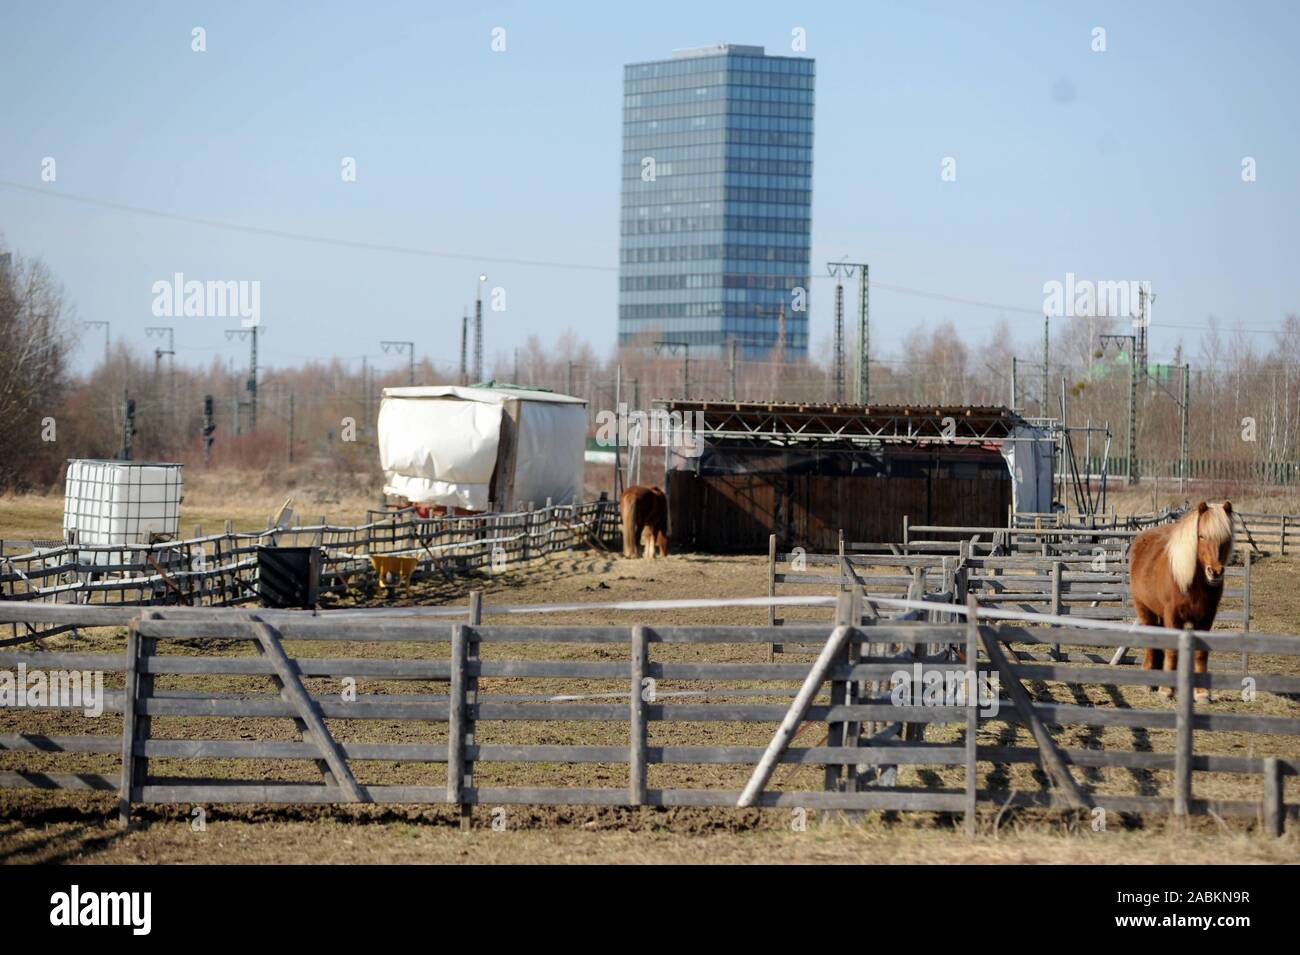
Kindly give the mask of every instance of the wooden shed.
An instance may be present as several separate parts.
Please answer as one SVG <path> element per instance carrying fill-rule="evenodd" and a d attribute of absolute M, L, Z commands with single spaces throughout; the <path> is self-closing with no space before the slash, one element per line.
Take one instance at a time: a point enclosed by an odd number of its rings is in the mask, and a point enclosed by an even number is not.
<path fill-rule="evenodd" d="M 1006 408 L 994 407 L 855 406 L 670 400 L 657 402 L 657 412 L 670 418 L 691 440 L 669 449 L 664 466 L 673 547 L 711 552 L 761 553 L 767 550 L 769 535 L 775 533 L 783 550 L 799 546 L 814 552 L 834 552 L 841 528 L 849 542 L 888 542 L 901 540 L 904 517 L 914 524 L 1003 525 L 1012 499 L 1012 477 L 1002 451 L 1003 443 L 1024 420 Z"/>

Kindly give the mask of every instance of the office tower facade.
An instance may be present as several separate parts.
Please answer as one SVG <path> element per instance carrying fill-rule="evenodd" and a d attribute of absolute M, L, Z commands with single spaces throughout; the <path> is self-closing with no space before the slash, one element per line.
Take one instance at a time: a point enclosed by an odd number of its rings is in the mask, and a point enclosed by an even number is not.
<path fill-rule="evenodd" d="M 691 356 L 717 356 L 735 340 L 746 356 L 763 355 L 777 346 L 781 327 L 788 356 L 807 354 L 810 262 L 814 60 L 807 58 L 766 55 L 762 47 L 723 45 L 675 52 L 671 59 L 625 66 L 620 263 L 619 344 L 689 344 Z"/>

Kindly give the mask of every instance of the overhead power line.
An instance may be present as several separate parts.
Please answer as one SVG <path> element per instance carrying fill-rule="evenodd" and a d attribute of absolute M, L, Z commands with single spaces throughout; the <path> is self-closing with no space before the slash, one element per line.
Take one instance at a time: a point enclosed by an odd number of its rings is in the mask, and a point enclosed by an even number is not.
<path fill-rule="evenodd" d="M 142 216 L 251 234 L 332 246 L 433 258 L 442 258 L 465 261 L 486 262 L 549 268 L 617 272 L 617 266 L 609 266 L 516 258 L 442 251 L 390 244 L 344 239 L 286 230 L 178 214 L 106 200 L 49 190 L 0 179 L 0 185 L 45 197 L 86 204 Z"/>
<path fill-rule="evenodd" d="M 420 248 L 389 243 L 369 242 L 246 224 L 175 213 L 0 179 L 0 186 L 45 198 L 53 198 L 157 219 L 313 244 L 411 256 L 545 268 L 617 273 L 619 266 L 496 256 Z M 1042 317 L 1043 309 L 995 303 L 905 286 L 882 283 L 873 279 L 872 288 L 967 306 Z M 1152 323 L 1157 327 L 1174 329 L 1236 331 L 1248 334 L 1277 334 L 1281 329 L 1261 328 L 1227 328 L 1205 324 L 1169 323 L 1158 321 Z M 825 280 L 832 276 L 813 274 L 810 279 Z"/>

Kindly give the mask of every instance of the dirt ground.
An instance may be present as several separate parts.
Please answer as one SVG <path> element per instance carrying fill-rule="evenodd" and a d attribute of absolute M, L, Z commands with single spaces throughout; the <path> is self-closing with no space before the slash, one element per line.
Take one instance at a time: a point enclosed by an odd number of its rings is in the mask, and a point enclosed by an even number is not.
<path fill-rule="evenodd" d="M 105 822 L 106 813 L 93 811 L 34 819 L 0 817 L 0 863 L 176 864 L 237 863 L 628 864 L 826 863 L 969 864 L 1135 864 L 1294 863 L 1300 859 L 1300 840 L 1293 830 L 1281 839 L 1222 829 L 1210 820 L 1198 820 L 1186 831 L 1162 822 L 1149 829 L 1114 829 L 1099 833 L 1053 819 L 1003 821 L 995 832 L 992 819 L 984 819 L 976 838 L 929 820 L 808 821 L 805 831 L 793 831 L 791 817 L 775 810 L 742 812 L 728 824 L 716 812 L 574 810 L 540 820 L 531 809 L 505 815 L 502 829 L 493 830 L 486 812 L 478 813 L 472 830 L 462 833 L 446 811 L 396 811 L 362 819 L 343 809 L 305 820 L 279 810 L 251 820 L 210 813 L 200 832 L 190 819 L 144 814 L 139 826 L 127 832 Z"/>
<path fill-rule="evenodd" d="M 1300 862 L 1299 825 L 1280 840 L 1266 839 L 1250 819 L 1197 819 L 1181 829 L 1159 818 L 1143 821 L 1111 814 L 1104 832 L 1093 832 L 1085 822 L 1033 811 L 983 812 L 973 841 L 946 815 L 868 813 L 855 820 L 802 818 L 787 810 L 643 809 L 479 807 L 466 834 L 444 807 L 279 808 L 205 805 L 205 827 L 197 832 L 186 806 L 137 808 L 135 829 L 116 829 L 115 795 L 0 789 L 0 862 L 924 862 Z M 631 561 L 591 551 L 550 558 L 496 577 L 420 582 L 392 592 L 369 590 L 331 601 L 335 605 L 464 605 L 471 589 L 483 590 L 488 623 L 535 624 L 762 624 L 767 610 L 742 608 L 625 613 L 605 611 L 495 617 L 493 605 L 764 595 L 766 591 L 766 559 L 685 554 L 658 561 Z M 1254 563 L 1254 630 L 1300 632 L 1300 598 L 1294 559 L 1266 558 Z M 627 766 L 483 763 L 475 767 L 481 786 L 621 786 Z M 558 721 L 478 723 L 479 743 L 626 744 L 626 725 Z M 318 780 L 313 764 L 302 760 L 152 760 L 150 772 L 175 777 L 209 775 L 252 780 Z M 159 716 L 153 726 L 155 738 L 297 739 L 289 720 L 206 720 Z M 768 724 L 714 723 L 651 723 L 651 745 L 766 745 L 772 729 Z M 71 712 L 0 711 L 0 732 L 120 735 L 120 718 L 108 714 L 93 722 Z M 1103 692 L 1100 687 L 1036 683 L 1027 687 L 1037 699 L 1100 707 L 1169 708 L 1173 705 L 1143 686 Z M 1067 747 L 1171 751 L 1172 732 L 1072 726 L 1058 729 L 1058 739 Z M 330 730 L 346 742 L 441 742 L 446 726 L 394 721 L 330 721 Z M 118 760 L 112 756 L 0 752 L 0 771 L 116 773 Z M 749 773 L 744 766 L 650 766 L 650 786 L 741 788 Z M 1169 773 L 1112 769 L 1076 771 L 1096 792 L 1129 795 L 1168 793 Z M 483 679 L 480 695 L 626 692 L 610 681 Z M 1197 752 L 1291 756 L 1288 738 L 1232 733 L 1197 733 Z M 445 777 L 444 765 L 365 762 L 353 764 L 362 783 L 439 785 Z M 766 661 L 766 646 L 709 647 L 655 644 L 652 656 L 659 661 Z M 491 646 L 498 658 L 626 659 L 626 647 Z M 980 787 L 1034 793 L 1048 785 L 1036 765 L 983 765 Z M 158 688 L 267 693 L 264 677 L 158 677 Z M 45 640 L 45 649 L 120 653 L 125 641 L 121 630 L 97 629 Z M 1197 797 L 1258 800 L 1258 779 L 1197 772 Z M 1262 692 L 1253 704 L 1218 695 L 1212 711 L 1300 717 L 1300 703 Z M 285 649 L 300 656 L 378 656 L 374 645 L 289 641 Z M 934 788 L 960 787 L 962 771 L 903 767 L 898 784 Z M 27 536 L 46 536 L 52 526 L 34 510 L 11 510 L 0 500 L 0 535 L 17 537 L 13 527 L 43 522 Z M 445 684 L 359 680 L 361 693 L 445 693 Z M 815 769 L 782 766 L 773 787 L 792 791 L 820 788 Z M 1028 732 L 992 722 L 981 733 L 981 744 L 1032 746 Z M 769 688 L 769 684 L 660 681 L 659 692 Z M 1300 657 L 1252 657 L 1252 669 L 1300 674 Z M 445 645 L 384 644 L 383 656 L 446 655 Z M 241 506 L 251 527 L 264 525 L 268 498 L 251 492 Z M 933 741 L 961 742 L 962 730 L 956 726 L 934 728 Z M 332 680 L 308 680 L 311 693 L 339 692 Z M 222 503 L 196 490 L 197 503 L 221 513 Z M 1288 779 L 1287 801 L 1300 801 L 1300 785 Z M 169 652 L 196 653 L 182 641 Z M 247 646 L 216 651 L 247 654 Z"/>

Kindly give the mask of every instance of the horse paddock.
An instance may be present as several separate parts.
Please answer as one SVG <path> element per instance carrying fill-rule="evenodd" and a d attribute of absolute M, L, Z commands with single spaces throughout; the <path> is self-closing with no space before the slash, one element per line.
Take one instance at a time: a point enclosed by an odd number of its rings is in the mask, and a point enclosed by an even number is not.
<path fill-rule="evenodd" d="M 950 812 L 797 813 L 788 808 L 475 805 L 466 832 L 455 806 L 202 804 L 136 805 L 131 830 L 115 826 L 116 793 L 42 789 L 0 789 L 0 860 L 17 861 L 609 861 L 1020 861 L 1101 862 L 1294 861 L 1299 855 L 1294 822 L 1280 839 L 1263 836 L 1258 819 L 1204 816 L 1185 819 L 1108 812 L 1104 831 L 1094 831 L 1086 816 L 1014 804 L 1016 795 L 1045 793 L 1051 784 L 1037 762 L 980 763 L 980 786 L 1008 795 L 1004 807 L 980 805 L 974 842 L 962 836 L 960 816 Z M 751 598 L 765 593 L 769 569 L 765 558 L 679 555 L 649 562 L 587 551 L 553 556 L 506 575 L 473 580 L 486 604 L 599 603 L 696 597 Z M 511 626 L 758 626 L 767 623 L 767 608 L 719 607 L 644 611 L 612 610 L 511 616 Z M 630 767 L 617 763 L 480 762 L 473 767 L 478 786 L 625 787 Z M 627 746 L 627 723 L 547 721 L 500 723 L 484 719 L 474 725 L 478 743 Z M 1269 557 L 1254 563 L 1252 631 L 1287 633 L 1300 614 L 1293 559 Z M 1026 684 L 1036 700 L 1071 706 L 1172 711 L 1175 705 L 1144 685 L 1103 688 L 1045 680 Z M 649 724 L 649 745 L 763 747 L 771 738 L 771 724 L 675 721 Z M 310 760 L 192 760 L 169 756 L 150 771 L 180 778 L 218 770 L 243 779 L 320 780 Z M 1171 752 L 1173 729 L 1072 725 L 1055 727 L 1058 745 L 1070 749 Z M 239 718 L 218 729 L 188 717 L 153 717 L 155 736 L 299 740 L 288 719 Z M 1094 793 L 1122 798 L 1170 792 L 1171 771 L 1080 767 L 1075 774 Z M 482 676 L 477 686 L 480 697 L 609 694 L 610 681 Z M 750 773 L 747 765 L 655 765 L 646 768 L 649 785 L 740 790 Z M 0 770 L 93 774 L 114 772 L 115 756 L 29 751 L 0 753 Z M 466 580 L 429 582 L 336 600 L 335 605 L 461 605 L 465 601 Z M 447 773 L 441 764 L 376 760 L 352 763 L 359 783 L 369 785 L 442 785 Z M 1294 759 L 1294 737 L 1202 729 L 1206 752 Z M 652 652 L 659 663 L 758 663 L 766 658 L 766 645 L 697 646 L 658 642 Z M 0 711 L 0 733 L 58 735 L 85 732 L 85 718 L 67 711 Z M 627 647 L 540 644 L 510 648 L 513 660 L 627 661 Z M 330 720 L 339 742 L 408 743 L 446 740 L 399 721 L 372 720 L 357 735 Z M 237 694 L 266 692 L 266 678 L 228 675 L 156 676 L 158 686 Z M 1231 773 L 1197 772 L 1197 799 L 1259 801 L 1259 778 Z M 1300 707 L 1286 697 L 1265 693 L 1249 704 L 1219 690 L 1205 712 L 1295 718 Z M 45 639 L 46 651 L 121 652 L 122 629 L 96 628 Z M 919 789 L 962 787 L 962 767 L 898 766 L 898 786 Z M 773 789 L 819 789 L 822 766 L 782 764 L 772 778 Z M 1032 741 L 1027 729 L 988 724 L 979 728 L 980 747 L 1005 747 Z M 1300 676 L 1297 656 L 1252 654 L 1252 671 Z M 365 657 L 411 658 L 423 649 L 395 641 L 367 648 Z M 960 746 L 961 726 L 934 725 L 926 742 Z M 365 678 L 364 693 L 411 692 L 412 686 Z M 107 713 L 93 732 L 121 736 L 121 718 Z M 336 682 L 306 677 L 312 695 L 337 692 Z M 1300 795 L 1293 776 L 1284 777 L 1284 802 L 1294 804 Z M 297 656 L 317 655 L 310 641 L 285 640 Z M 1233 654 L 1214 653 L 1210 672 L 1233 666 Z M 812 725 L 797 746 L 816 746 L 822 729 Z M 194 641 L 180 640 L 170 653 L 199 654 Z M 688 690 L 665 678 L 658 689 L 665 695 Z M 733 690 L 692 680 L 688 691 Z M 205 653 L 239 655 L 234 647 Z"/>

